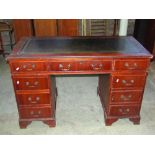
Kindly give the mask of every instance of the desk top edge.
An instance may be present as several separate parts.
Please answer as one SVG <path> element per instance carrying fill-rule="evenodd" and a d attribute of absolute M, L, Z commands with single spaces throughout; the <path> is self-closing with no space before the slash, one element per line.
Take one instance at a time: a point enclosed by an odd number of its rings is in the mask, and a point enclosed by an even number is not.
<path fill-rule="evenodd" d="M 120 58 L 125 57 L 136 57 L 151 58 L 153 57 L 137 40 L 131 36 L 112 37 L 94 36 L 96 37 L 88 36 L 85 37 L 81 36 L 75 37 L 26 37 L 21 39 L 15 46 L 12 53 L 7 58 L 7 60 L 11 59 L 20 58 L 44 58 L 54 58 L 59 57 L 57 58 L 64 57 L 100 57 L 104 58 L 103 57 L 107 58 L 112 57 Z M 27 53 L 21 54 L 21 53 L 25 46 L 33 39 L 39 39 L 43 40 L 50 39 L 55 39 L 60 40 L 58 39 L 65 40 L 77 40 L 75 39 L 82 40 L 93 39 L 98 40 L 102 40 L 102 38 L 105 42 L 105 40 L 114 39 L 118 40 L 120 39 L 125 40 L 123 39 L 129 40 L 129 44 L 132 44 L 140 51 L 136 52 L 136 51 L 132 53 L 119 53 L 117 50 L 117 54 L 115 51 L 105 52 L 94 52 L 96 51 L 77 53 L 79 52 L 69 53 L 63 53 L 63 52 L 58 54 L 52 53 L 48 54 L 50 53 L 43 54 L 45 53 L 39 54 L 25 54 Z"/>

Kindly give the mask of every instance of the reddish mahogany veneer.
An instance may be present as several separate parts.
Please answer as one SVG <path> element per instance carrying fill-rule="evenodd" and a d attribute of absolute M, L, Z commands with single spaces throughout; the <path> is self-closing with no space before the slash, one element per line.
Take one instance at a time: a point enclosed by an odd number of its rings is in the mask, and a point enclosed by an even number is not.
<path fill-rule="evenodd" d="M 55 75 L 76 74 L 99 74 L 99 79 L 97 92 L 99 95 L 104 112 L 105 124 L 109 125 L 121 118 L 127 118 L 135 124 L 140 124 L 140 112 L 147 72 L 152 55 L 147 52 L 133 37 L 41 37 L 35 38 L 25 38 L 19 41 L 19 42 L 15 47 L 11 55 L 7 57 L 10 67 L 19 114 L 19 124 L 21 128 L 25 128 L 33 121 L 42 121 L 50 127 L 55 127 L 56 123 L 55 119 L 56 99 L 58 94 L 56 84 Z"/>

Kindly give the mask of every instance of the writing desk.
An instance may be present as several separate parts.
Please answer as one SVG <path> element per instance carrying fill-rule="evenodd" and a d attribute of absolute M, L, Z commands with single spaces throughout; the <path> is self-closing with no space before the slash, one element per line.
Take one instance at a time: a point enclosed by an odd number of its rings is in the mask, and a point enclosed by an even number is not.
<path fill-rule="evenodd" d="M 7 57 L 10 67 L 14 88 L 19 114 L 19 124 L 21 128 L 25 128 L 33 121 L 37 120 L 42 121 L 51 127 L 56 125 L 55 115 L 56 103 L 56 99 L 58 95 L 56 86 L 55 75 L 65 75 L 69 74 L 73 75 L 78 74 L 97 74 L 99 77 L 97 92 L 100 98 L 104 112 L 105 124 L 110 125 L 120 118 L 128 118 L 135 124 L 140 124 L 140 111 L 147 73 L 147 70 L 149 66 L 152 55 L 147 52 L 133 37 L 42 37 L 44 38 L 37 37 L 33 38 L 25 38 L 18 42 L 11 55 Z"/>

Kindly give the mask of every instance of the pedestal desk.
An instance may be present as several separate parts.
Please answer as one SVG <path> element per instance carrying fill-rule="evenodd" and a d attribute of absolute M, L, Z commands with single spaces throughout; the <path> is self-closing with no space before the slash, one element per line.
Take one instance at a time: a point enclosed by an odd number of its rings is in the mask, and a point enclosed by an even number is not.
<path fill-rule="evenodd" d="M 73 75 L 78 74 L 97 74 L 99 78 L 97 92 L 100 98 L 104 113 L 105 123 L 106 125 L 110 125 L 117 120 L 121 118 L 127 118 L 135 124 L 140 124 L 140 112 L 143 95 L 147 74 L 147 70 L 149 66 L 152 55 L 148 53 L 144 47 L 133 38 L 134 37 L 127 37 L 43 37 L 25 38 L 19 41 L 15 47 L 11 55 L 9 55 L 7 59 L 9 63 L 17 104 L 19 115 L 19 124 L 21 128 L 25 128 L 33 121 L 42 121 L 51 127 L 56 125 L 55 115 L 56 107 L 56 99 L 58 95 L 55 78 L 56 75 L 65 75 L 69 74 Z"/>

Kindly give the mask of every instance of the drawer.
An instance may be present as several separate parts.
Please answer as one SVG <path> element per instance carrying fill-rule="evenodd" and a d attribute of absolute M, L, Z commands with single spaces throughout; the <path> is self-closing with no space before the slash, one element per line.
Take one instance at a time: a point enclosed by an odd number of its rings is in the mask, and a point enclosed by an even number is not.
<path fill-rule="evenodd" d="M 36 77 L 22 77 L 24 78 L 18 77 L 14 77 L 13 80 L 15 89 L 18 90 L 33 90 L 42 89 L 46 89 L 50 88 L 48 86 L 48 78 L 46 77 L 38 77 L 40 78 Z"/>
<path fill-rule="evenodd" d="M 53 71 L 107 71 L 112 69 L 112 61 L 78 61 L 74 62 L 51 62 L 50 65 L 50 70 Z"/>
<path fill-rule="evenodd" d="M 139 115 L 140 110 L 140 106 L 111 106 L 110 108 L 109 115 L 112 116 L 117 116 L 122 117 L 135 115 Z"/>
<path fill-rule="evenodd" d="M 77 63 L 71 62 L 51 62 L 50 65 L 50 70 L 53 71 L 76 71 L 77 69 Z"/>
<path fill-rule="evenodd" d="M 46 66 L 45 62 L 13 62 L 11 66 L 12 72 L 30 72 L 41 71 L 45 71 L 46 70 Z"/>
<path fill-rule="evenodd" d="M 28 119 L 39 118 L 48 118 L 52 116 L 52 111 L 50 107 L 46 107 L 42 108 L 38 107 L 40 108 L 32 107 L 30 108 L 20 108 L 19 111 L 20 118 L 24 119 L 28 118 L 26 119 L 30 118 Z"/>
<path fill-rule="evenodd" d="M 111 99 L 112 104 L 118 104 L 118 102 L 122 103 L 123 102 L 128 102 L 126 103 L 131 102 L 140 102 L 141 98 L 143 94 L 143 92 L 141 91 L 120 91 L 116 92 L 112 92 Z"/>
<path fill-rule="evenodd" d="M 140 88 L 142 89 L 145 83 L 145 77 L 147 76 L 143 76 L 137 75 L 138 76 L 134 75 L 125 75 L 127 76 L 123 75 L 124 76 L 120 75 L 122 76 L 113 76 L 112 81 L 112 87 L 115 88 L 121 89 L 126 88 Z"/>
<path fill-rule="evenodd" d="M 51 104 L 50 99 L 50 94 L 46 93 L 43 93 L 39 94 L 17 94 L 17 98 L 19 105 L 28 105 L 32 106 L 36 105 L 40 105 L 43 104 L 41 105 L 49 104 L 49 105 Z"/>
<path fill-rule="evenodd" d="M 83 71 L 105 71 L 112 70 L 112 61 L 86 61 L 82 62 L 82 61 L 78 63 L 78 70 Z"/>
<path fill-rule="evenodd" d="M 134 59 L 130 60 L 129 59 L 125 60 L 116 60 L 115 63 L 115 68 L 114 66 L 115 70 L 146 70 L 149 65 L 149 61 L 147 60 L 140 60 Z"/>

